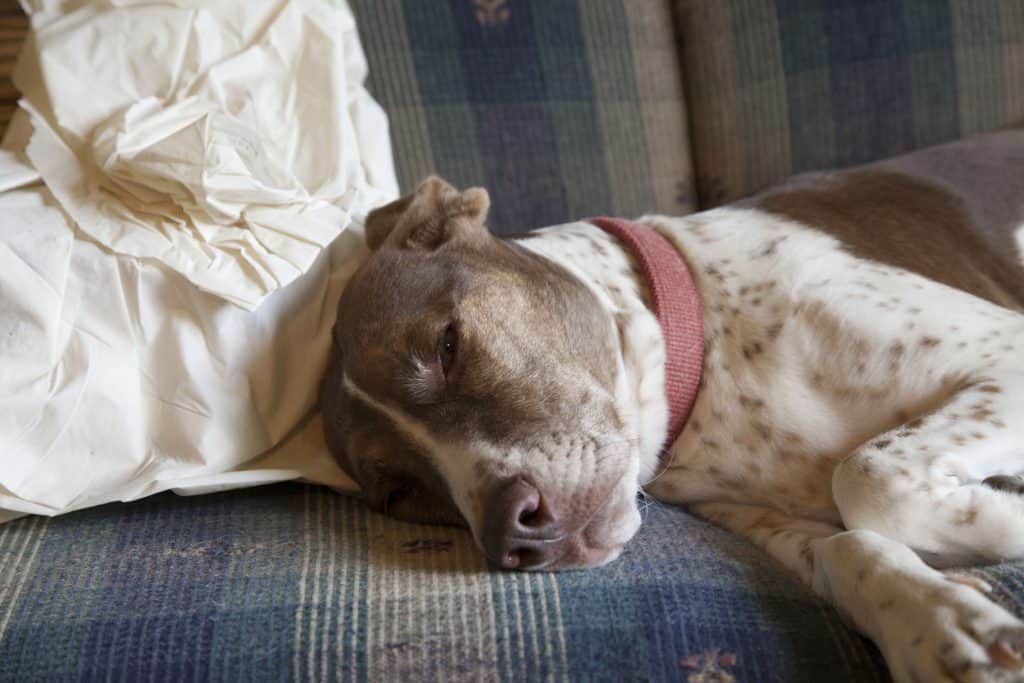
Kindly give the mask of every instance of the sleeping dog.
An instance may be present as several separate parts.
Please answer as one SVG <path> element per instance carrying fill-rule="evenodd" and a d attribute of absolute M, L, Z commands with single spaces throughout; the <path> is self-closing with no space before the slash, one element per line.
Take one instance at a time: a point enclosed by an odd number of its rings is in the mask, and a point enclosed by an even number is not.
<path fill-rule="evenodd" d="M 838 608 L 881 647 L 896 680 L 1020 680 L 1024 624 L 989 599 L 983 582 L 948 568 L 1024 556 L 1024 356 L 1024 273 L 1010 250 L 995 249 L 975 231 L 1017 228 L 1024 220 L 1024 133 L 1005 134 L 1018 152 L 966 168 L 940 155 L 925 158 L 925 174 L 898 164 L 799 179 L 751 202 L 679 218 L 648 216 L 635 223 L 607 219 L 567 224 L 503 240 L 484 227 L 490 198 L 482 188 L 459 191 L 438 178 L 427 179 L 412 194 L 370 213 L 365 226 L 370 256 L 347 286 L 340 301 L 332 360 L 320 391 L 328 445 L 373 508 L 407 521 L 466 525 L 492 562 L 503 568 L 545 570 L 595 566 L 614 560 L 639 527 L 638 492 L 681 506 L 758 544 Z"/>

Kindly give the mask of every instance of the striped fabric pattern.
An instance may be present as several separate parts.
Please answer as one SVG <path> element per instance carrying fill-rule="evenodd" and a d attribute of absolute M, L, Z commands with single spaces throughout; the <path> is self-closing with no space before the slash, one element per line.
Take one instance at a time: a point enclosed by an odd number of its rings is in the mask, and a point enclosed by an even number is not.
<path fill-rule="evenodd" d="M 360 502 L 314 486 L 280 485 L 189 499 L 165 494 L 127 505 L 115 504 L 53 519 L 30 517 L 0 526 L 0 680 L 302 680 L 444 680 L 724 680 L 753 681 L 888 680 L 875 649 L 846 626 L 837 615 L 746 542 L 697 521 L 679 510 L 655 505 L 647 509 L 644 528 L 620 560 L 597 570 L 553 574 L 490 572 L 465 531 L 403 524 L 368 512 Z"/>
<path fill-rule="evenodd" d="M 388 112 L 400 185 L 407 192 L 424 176 L 436 172 L 458 186 L 484 185 L 492 194 L 491 228 L 504 235 L 594 215 L 634 216 L 653 211 L 680 215 L 692 211 L 695 203 L 682 82 L 668 3 L 619 0 L 444 0 L 429 3 L 418 0 L 352 0 L 370 67 L 370 90 Z"/>
<path fill-rule="evenodd" d="M 1014 0 L 673 0 L 688 100 L 700 206 L 707 209 L 750 194 L 798 172 L 838 168 L 863 163 L 1024 121 L 1024 3 Z"/>

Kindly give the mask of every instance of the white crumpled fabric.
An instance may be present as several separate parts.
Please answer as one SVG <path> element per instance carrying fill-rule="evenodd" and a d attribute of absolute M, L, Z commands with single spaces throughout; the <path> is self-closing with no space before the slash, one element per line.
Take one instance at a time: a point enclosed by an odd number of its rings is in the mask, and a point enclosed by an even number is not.
<path fill-rule="evenodd" d="M 345 3 L 317 0 L 105 1 L 32 0 L 25 3 L 35 30 L 19 60 L 15 79 L 25 98 L 0 154 L 0 521 L 25 513 L 52 514 L 171 489 L 187 494 L 299 478 L 347 489 L 355 487 L 327 454 L 314 404 L 341 289 L 364 255 L 360 225 L 369 209 L 397 195 L 385 115 L 362 87 L 367 70 L 351 13 Z"/>

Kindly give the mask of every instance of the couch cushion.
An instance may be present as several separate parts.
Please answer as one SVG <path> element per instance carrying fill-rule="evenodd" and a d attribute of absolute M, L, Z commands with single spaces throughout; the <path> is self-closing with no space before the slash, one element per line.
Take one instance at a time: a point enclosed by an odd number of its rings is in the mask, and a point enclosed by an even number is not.
<path fill-rule="evenodd" d="M 592 215 L 634 216 L 654 210 L 675 214 L 690 212 L 694 205 L 685 108 L 668 1 L 590 0 L 549 1 L 459 0 L 426 3 L 412 0 L 352 0 L 370 67 L 369 87 L 390 115 L 395 158 L 401 186 L 407 192 L 424 176 L 437 172 L 458 186 L 485 185 L 492 193 L 491 227 L 501 233 L 518 232 Z"/>
<path fill-rule="evenodd" d="M 403 524 L 371 513 L 357 501 L 320 488 L 290 484 L 191 498 L 163 494 L 130 504 L 114 504 L 52 519 L 27 517 L 0 527 L 0 680 L 457 680 L 538 679 L 680 680 L 703 671 L 699 681 L 745 681 L 888 680 L 875 649 L 846 626 L 838 616 L 750 544 L 707 525 L 676 509 L 652 504 L 642 530 L 620 560 L 596 570 L 555 574 L 489 572 L 465 531 Z"/>
<path fill-rule="evenodd" d="M 850 166 L 1024 120 L 1024 4 L 1016 0 L 865 0 L 834 2 L 815 0 L 674 0 L 690 113 L 698 189 L 703 209 L 751 194 L 796 172 Z"/>

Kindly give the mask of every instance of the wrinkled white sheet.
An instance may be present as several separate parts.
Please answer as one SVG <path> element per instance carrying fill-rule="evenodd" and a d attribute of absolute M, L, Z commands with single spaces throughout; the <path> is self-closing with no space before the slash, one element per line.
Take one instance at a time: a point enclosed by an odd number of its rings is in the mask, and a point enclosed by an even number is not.
<path fill-rule="evenodd" d="M 268 0 L 67 2 L 36 0 L 27 3 L 36 33 L 20 57 L 15 78 L 25 97 L 0 156 L 0 521 L 26 512 L 50 515 L 115 500 L 131 500 L 163 490 L 192 493 L 299 478 L 347 489 L 355 487 L 327 455 L 314 405 L 341 288 L 364 255 L 360 225 L 368 209 L 397 195 L 385 116 L 361 86 L 367 70 L 350 10 L 342 1 Z"/>
<path fill-rule="evenodd" d="M 270 1 L 223 0 L 164 3 L 141 0 L 87 3 L 65 14 L 58 0 L 35 0 L 33 44 L 14 73 L 37 133 L 26 151 L 33 165 L 85 233 L 117 253 L 157 259 L 202 288 L 249 309 L 308 270 L 319 253 L 346 227 L 353 213 L 379 201 L 390 180 L 365 171 L 388 164 L 383 117 L 361 85 L 367 71 L 351 13 L 345 5 L 333 7 L 322 0 Z"/>

